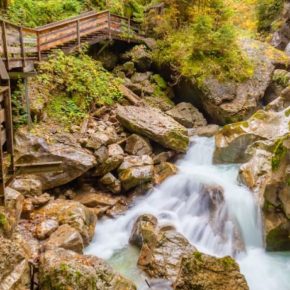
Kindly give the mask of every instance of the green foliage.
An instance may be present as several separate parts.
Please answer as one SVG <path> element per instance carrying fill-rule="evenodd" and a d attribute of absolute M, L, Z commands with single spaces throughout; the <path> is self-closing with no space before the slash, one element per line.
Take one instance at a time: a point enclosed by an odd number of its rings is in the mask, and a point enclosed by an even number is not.
<path fill-rule="evenodd" d="M 67 56 L 60 50 L 50 57 L 48 61 L 41 63 L 39 69 L 40 75 L 36 78 L 40 85 L 49 87 L 50 97 L 46 110 L 49 117 L 65 124 L 76 123 L 80 122 L 90 110 L 93 105 L 101 105 L 105 104 L 110 105 L 119 100 L 122 96 L 118 88 L 120 83 L 120 79 L 115 78 L 102 67 L 100 63 L 94 60 L 88 56 L 82 53 L 78 56 L 71 55 Z"/>
<path fill-rule="evenodd" d="M 8 8 L 7 15 L 10 21 L 31 27 L 35 27 L 37 26 L 44 25 L 51 22 L 61 20 L 80 13 L 85 7 L 85 0 L 21 0 L 14 0 Z"/>
<path fill-rule="evenodd" d="M 183 75 L 189 77 L 195 77 L 200 84 L 207 75 L 214 75 L 221 79 L 233 79 L 239 81 L 251 76 L 253 69 L 249 62 L 238 47 L 236 31 L 231 21 L 231 10 L 225 6 L 223 0 L 210 0 L 206 8 L 195 13 L 194 17 L 187 24 L 178 29 L 174 28 L 166 29 L 170 32 L 165 34 L 162 39 L 158 41 L 156 50 L 153 56 L 155 60 L 160 63 L 170 63 L 177 67 L 179 72 Z"/>
<path fill-rule="evenodd" d="M 284 2 L 284 0 L 258 0 L 257 3 L 258 26 L 258 30 L 262 32 L 266 32 L 271 30 L 273 24 L 278 17 L 282 10 Z"/>
<path fill-rule="evenodd" d="M 13 120 L 14 128 L 17 128 L 23 125 L 27 124 L 27 112 L 25 109 L 25 91 L 23 82 L 19 80 L 17 84 L 17 87 L 13 92 L 11 97 L 12 105 Z"/>

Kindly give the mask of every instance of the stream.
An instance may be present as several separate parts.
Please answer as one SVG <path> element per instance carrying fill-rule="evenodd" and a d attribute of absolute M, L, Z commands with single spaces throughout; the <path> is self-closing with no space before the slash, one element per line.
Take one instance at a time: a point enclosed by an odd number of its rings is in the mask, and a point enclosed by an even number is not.
<path fill-rule="evenodd" d="M 114 219 L 104 219 L 97 224 L 95 236 L 90 246 L 86 249 L 86 253 L 106 259 L 115 269 L 135 282 L 140 290 L 148 289 L 145 283 L 145 277 L 137 267 L 138 250 L 127 244 L 134 222 L 138 216 L 144 213 L 151 213 L 157 217 L 160 225 L 173 224 L 179 232 L 183 234 L 199 251 L 216 256 L 231 255 L 235 257 L 240 266 L 242 272 L 245 276 L 251 290 L 290 290 L 290 253 L 267 253 L 263 247 L 261 216 L 253 193 L 238 182 L 237 178 L 239 165 L 212 165 L 212 159 L 214 148 L 214 138 L 194 137 L 189 150 L 177 163 L 179 170 L 178 174 L 167 179 L 164 183 L 150 191 L 144 196 L 138 198 L 126 213 Z M 221 186 L 224 191 L 224 201 L 217 211 L 212 215 L 208 205 L 209 201 L 201 191 L 205 184 L 213 186 Z M 237 231 L 246 248 L 241 252 L 237 252 L 237 245 L 236 241 Z"/>

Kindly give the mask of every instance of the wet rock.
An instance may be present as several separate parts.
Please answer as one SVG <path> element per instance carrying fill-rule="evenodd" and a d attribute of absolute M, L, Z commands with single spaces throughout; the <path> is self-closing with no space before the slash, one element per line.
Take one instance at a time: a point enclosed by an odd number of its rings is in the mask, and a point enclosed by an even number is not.
<path fill-rule="evenodd" d="M 74 251 L 78 253 L 82 253 L 84 248 L 83 240 L 82 237 L 78 231 L 72 227 L 66 224 L 65 224 L 63 225 L 62 225 L 55 231 L 50 235 L 49 239 L 45 242 L 44 246 L 46 250 L 50 249 L 52 250 L 56 248 L 61 248 Z"/>
<path fill-rule="evenodd" d="M 153 161 L 151 157 L 147 155 L 141 156 L 129 156 L 125 157 L 123 162 L 118 170 L 119 178 L 121 182 L 122 186 L 126 191 L 144 183 L 150 182 L 153 178 L 154 174 Z"/>
<path fill-rule="evenodd" d="M 200 127 L 193 129 L 189 129 L 189 131 L 188 135 L 190 136 L 194 136 L 207 137 L 211 137 L 217 134 L 220 128 L 218 125 L 211 124 L 213 125 L 209 125 Z"/>
<path fill-rule="evenodd" d="M 96 162 L 95 157 L 88 151 L 81 148 L 71 136 L 67 137 L 65 143 L 55 142 L 57 143 L 48 143 L 42 138 L 37 137 L 24 130 L 18 130 L 15 139 L 15 146 L 18 159 L 18 163 L 26 163 L 28 162 L 35 163 L 55 161 L 62 161 L 61 170 L 62 168 L 62 173 L 57 172 L 49 173 L 41 173 L 35 174 L 37 180 L 41 181 L 42 189 L 43 190 L 51 189 L 67 183 L 77 178 L 95 166 Z M 40 195 L 40 189 L 38 192 L 34 192 L 33 195 Z M 17 178 L 18 182 L 24 178 Z"/>
<path fill-rule="evenodd" d="M 139 217 L 138 218 L 134 224 L 129 241 L 130 241 L 131 244 L 140 248 L 145 244 L 152 245 L 156 244 L 158 231 L 157 230 L 158 226 L 158 222 L 157 218 L 152 215 L 148 214 L 146 214 Z"/>
<path fill-rule="evenodd" d="M 38 239 L 42 240 L 48 238 L 53 232 L 57 230 L 59 226 L 59 222 L 55 219 L 44 219 L 37 223 L 37 224 L 35 228 L 34 236 Z"/>
<path fill-rule="evenodd" d="M 145 104 L 154 108 L 156 108 L 164 112 L 165 112 L 172 109 L 173 108 L 175 104 L 174 103 L 171 99 L 164 95 L 152 96 L 152 94 L 148 95 L 150 96 L 145 96 L 143 99 Z"/>
<path fill-rule="evenodd" d="M 119 198 L 115 197 L 114 198 L 107 194 L 100 192 L 99 193 L 87 192 L 88 193 L 84 193 L 78 194 L 74 199 L 87 207 L 93 208 L 94 207 L 108 206 L 112 206 L 116 204 L 119 200 Z"/>
<path fill-rule="evenodd" d="M 102 146 L 94 152 L 94 154 L 98 163 L 102 163 L 109 157 L 108 150 L 106 146 Z"/>
<path fill-rule="evenodd" d="M 185 237 L 173 230 L 167 230 L 163 231 L 161 230 L 158 235 L 157 240 L 154 245 L 150 244 L 145 244 L 142 246 L 138 262 L 139 267 L 148 274 L 149 277 L 156 278 L 162 278 L 173 281 L 177 279 L 181 264 L 183 256 L 187 254 L 192 253 L 195 249 L 188 241 Z"/>
<path fill-rule="evenodd" d="M 287 109 L 279 112 L 265 111 L 261 110 L 255 113 L 252 117 L 245 121 L 227 125 L 222 129 L 219 132 L 215 137 L 216 143 L 216 147 L 214 155 L 214 161 L 218 163 L 238 163 L 247 161 L 250 157 L 245 153 L 248 146 L 259 140 L 273 140 L 278 139 L 289 132 L 288 123 L 290 120 L 290 115 L 286 114 Z"/>
<path fill-rule="evenodd" d="M 19 222 L 23 207 L 24 199 L 21 193 L 9 187 L 5 187 L 5 211 L 7 215 L 10 229 L 10 233 L 9 234 L 13 233 L 18 223 Z"/>
<path fill-rule="evenodd" d="M 161 163 L 155 166 L 154 169 L 154 178 L 155 184 L 159 184 L 161 183 L 169 177 L 175 175 L 177 172 L 177 168 L 174 164 L 167 162 L 161 162 Z"/>
<path fill-rule="evenodd" d="M 102 177 L 99 181 L 103 187 L 104 187 L 110 191 L 111 192 L 115 194 L 120 193 L 121 191 L 121 183 L 112 173 L 108 173 Z"/>
<path fill-rule="evenodd" d="M 132 155 L 142 156 L 143 155 L 148 155 L 152 154 L 152 148 L 149 141 L 146 139 L 136 134 L 132 134 L 126 141 L 126 145 L 125 150 L 126 152 Z"/>
<path fill-rule="evenodd" d="M 32 216 L 32 220 L 34 220 L 42 217 L 49 218 L 54 218 L 61 224 L 67 224 L 79 231 L 83 238 L 85 246 L 91 241 L 94 234 L 96 219 L 95 215 L 87 208 L 79 202 L 75 201 L 65 200 L 58 199 L 51 202 L 40 209 L 34 212 Z"/>
<path fill-rule="evenodd" d="M 54 290 L 60 288 L 66 290 L 74 289 L 75 290 L 84 290 L 82 289 L 93 290 L 97 289 L 108 290 L 112 289 L 117 290 L 137 290 L 136 286 L 130 281 L 118 274 L 106 263 L 97 257 L 80 255 L 72 251 L 56 248 L 58 249 L 46 251 L 40 258 L 39 279 L 41 289 L 46 290 Z"/>
<path fill-rule="evenodd" d="M 172 109 L 166 112 L 166 113 L 178 122 L 187 128 L 194 128 L 203 126 L 207 125 L 207 121 L 199 111 L 199 110 L 189 103 L 183 103 L 180 103 L 177 105 Z"/>
<path fill-rule="evenodd" d="M 175 157 L 176 156 L 176 152 L 172 151 L 165 151 L 167 152 L 162 152 L 158 154 L 155 156 L 154 156 L 153 160 L 154 164 L 160 164 L 160 163 L 169 161 Z"/>
<path fill-rule="evenodd" d="M 209 290 L 248 290 L 249 288 L 244 277 L 240 272 L 238 264 L 230 257 L 216 258 L 196 251 L 183 257 L 180 267 L 180 271 L 177 279 L 174 285 L 174 289 L 179 290 L 188 290 L 192 289 Z"/>
<path fill-rule="evenodd" d="M 0 236 L 0 245 L 1 243 L 0 252 L 0 290 L 8 290 L 12 289 L 17 290 L 26 290 L 30 289 L 30 270 L 27 257 L 24 249 L 20 243 L 16 240 L 12 240 L 6 239 Z"/>
<path fill-rule="evenodd" d="M 122 162 L 124 158 L 123 153 L 124 155 L 124 152 L 122 148 L 117 144 L 113 144 L 108 147 L 108 149 L 107 154 L 108 158 L 104 160 L 104 161 L 96 166 L 96 168 L 93 173 L 93 176 L 103 176 L 112 171 L 118 168 Z"/>
<path fill-rule="evenodd" d="M 21 192 L 24 196 L 38 196 L 42 194 L 42 182 L 33 176 L 28 176 L 24 177 L 19 177 L 13 180 L 10 187 L 17 191 Z"/>
<path fill-rule="evenodd" d="M 147 137 L 160 144 L 167 148 L 182 152 L 186 151 L 188 147 L 189 143 L 189 139 L 187 135 L 186 129 L 174 120 L 160 111 L 156 109 L 148 107 L 124 106 L 118 106 L 117 112 L 117 116 L 120 122 L 124 127 L 130 131 L 141 135 Z"/>

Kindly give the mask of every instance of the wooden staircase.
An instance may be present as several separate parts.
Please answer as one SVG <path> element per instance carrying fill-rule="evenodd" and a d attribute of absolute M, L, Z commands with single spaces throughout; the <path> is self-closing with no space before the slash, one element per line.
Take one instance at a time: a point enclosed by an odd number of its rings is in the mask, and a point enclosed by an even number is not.
<path fill-rule="evenodd" d="M 19 71 L 26 72 L 33 70 L 35 64 L 48 57 L 55 49 L 60 49 L 67 53 L 71 53 L 80 49 L 84 45 L 92 45 L 105 40 L 117 40 L 135 43 L 143 43 L 143 37 L 136 23 L 127 18 L 112 14 L 108 11 L 104 11 L 100 12 L 90 11 L 75 17 L 53 23 L 33 29 L 16 25 L 0 18 L 0 130 L 0 204 L 3 204 L 5 187 L 10 179 L 18 172 L 25 172 L 24 166 L 27 172 L 39 171 L 44 165 L 53 170 L 57 169 L 59 163 L 49 164 L 25 164 L 25 166 L 14 164 L 13 135 L 13 129 L 11 105 L 11 90 L 10 85 L 9 72 L 15 69 Z"/>

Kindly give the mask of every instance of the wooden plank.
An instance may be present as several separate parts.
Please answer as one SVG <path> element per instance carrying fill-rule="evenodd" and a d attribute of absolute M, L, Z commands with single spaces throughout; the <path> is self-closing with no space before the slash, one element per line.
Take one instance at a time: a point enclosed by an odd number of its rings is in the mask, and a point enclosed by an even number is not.
<path fill-rule="evenodd" d="M 3 20 L 2 22 L 2 31 L 3 47 L 4 54 L 6 61 L 6 66 L 9 71 L 9 57 L 8 50 L 7 39 L 6 28 L 6 24 Z"/>
<path fill-rule="evenodd" d="M 6 134 L 6 130 L 4 129 L 2 129 L 1 132 L 0 136 L 1 134 L 1 141 L 2 147 L 6 142 L 7 141 Z"/>
<path fill-rule="evenodd" d="M 4 122 L 5 122 L 5 113 L 4 109 L 1 109 L 0 112 L 0 124 Z"/>
<path fill-rule="evenodd" d="M 53 161 L 51 162 L 29 163 L 21 164 L 17 164 L 15 165 L 16 169 L 16 175 L 27 174 L 37 173 L 42 172 L 46 173 L 49 172 L 54 172 L 61 173 L 63 172 L 62 165 L 62 161 Z"/>
<path fill-rule="evenodd" d="M 9 80 L 9 76 L 4 63 L 2 59 L 0 59 L 0 79 L 5 80 Z"/>

